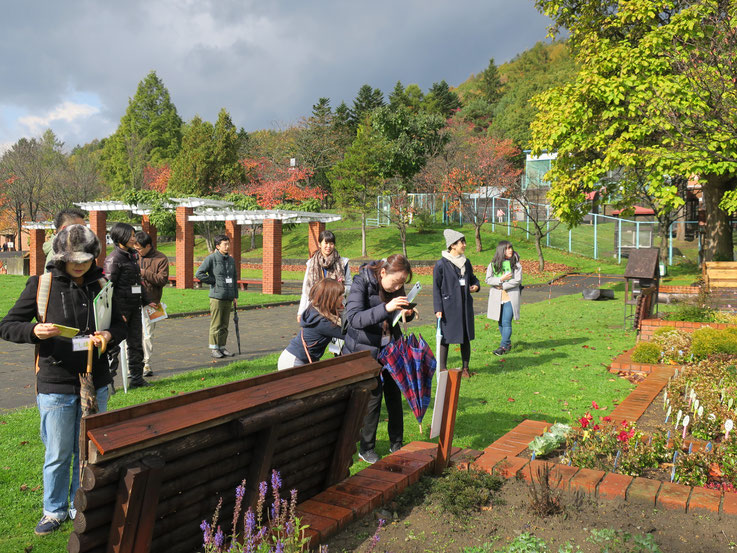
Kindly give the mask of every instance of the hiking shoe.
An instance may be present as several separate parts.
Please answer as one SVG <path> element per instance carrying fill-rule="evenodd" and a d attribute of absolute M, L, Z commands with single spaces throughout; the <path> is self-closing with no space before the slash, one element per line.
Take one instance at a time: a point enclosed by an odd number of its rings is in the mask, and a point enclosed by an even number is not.
<path fill-rule="evenodd" d="M 46 515 L 44 515 L 38 523 L 35 529 L 35 534 L 41 536 L 50 534 L 59 529 L 61 525 L 62 521 L 53 517 Z"/>
<path fill-rule="evenodd" d="M 234 354 L 230 352 L 225 348 L 224 347 L 219 350 L 225 357 L 232 357 L 236 354 Z"/>
<path fill-rule="evenodd" d="M 358 457 L 362 460 L 370 464 L 373 464 L 380 460 L 380 458 L 373 449 L 363 452 L 359 452 Z"/>
<path fill-rule="evenodd" d="M 225 356 L 221 350 L 217 349 L 212 349 L 211 352 L 211 356 L 216 359 L 221 359 L 225 357 Z"/>
<path fill-rule="evenodd" d="M 145 377 L 149 377 L 153 376 L 153 372 L 149 365 L 145 365 L 143 369 L 143 376 Z"/>
<path fill-rule="evenodd" d="M 498 356 L 501 356 L 507 353 L 508 349 L 500 346 L 500 347 L 495 350 L 494 351 L 493 353 Z"/>
<path fill-rule="evenodd" d="M 397 442 L 393 444 L 392 444 L 389 449 L 390 453 L 395 453 L 395 452 L 400 450 L 403 446 L 402 442 Z"/>
<path fill-rule="evenodd" d="M 462 368 L 461 377 L 464 378 L 470 378 L 471 376 L 471 374 L 468 367 L 464 367 Z"/>
<path fill-rule="evenodd" d="M 142 379 L 138 380 L 133 380 L 129 381 L 128 386 L 128 388 L 137 388 L 148 387 L 152 386 L 152 384 Z"/>

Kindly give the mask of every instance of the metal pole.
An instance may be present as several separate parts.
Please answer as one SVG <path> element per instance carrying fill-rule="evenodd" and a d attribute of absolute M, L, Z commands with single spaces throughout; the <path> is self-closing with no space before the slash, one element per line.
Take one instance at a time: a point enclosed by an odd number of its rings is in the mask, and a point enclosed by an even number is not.
<path fill-rule="evenodd" d="M 491 228 L 492 226 L 492 232 L 496 231 L 495 230 L 495 223 L 497 216 L 496 217 L 495 201 L 495 197 L 492 197 L 492 215 L 493 213 L 492 219 L 492 223 Z"/>
<path fill-rule="evenodd" d="M 593 215 L 594 225 L 594 234 L 593 255 L 594 259 L 598 259 L 598 227 L 596 214 Z"/>
<path fill-rule="evenodd" d="M 622 221 L 620 218 L 618 221 L 618 235 L 617 252 L 618 264 L 621 263 L 621 250 L 622 230 L 621 225 Z"/>
<path fill-rule="evenodd" d="M 669 226 L 669 244 L 668 249 L 669 247 L 668 260 L 668 265 L 672 265 L 673 263 L 672 259 L 673 255 L 673 227 L 676 223 L 674 220 Z"/>
<path fill-rule="evenodd" d="M 507 199 L 507 231 L 508 237 L 511 233 L 511 200 Z"/>
<path fill-rule="evenodd" d="M 637 221 L 635 222 L 636 226 L 636 249 L 640 249 L 640 223 L 641 222 Z"/>
<path fill-rule="evenodd" d="M 546 206 L 546 244 L 549 248 L 550 245 L 550 205 Z"/>
<path fill-rule="evenodd" d="M 568 250 L 570 254 L 572 250 L 572 229 L 569 229 L 568 234 Z"/>
<path fill-rule="evenodd" d="M 478 196 L 473 199 L 473 222 L 478 225 L 479 223 L 479 201 Z"/>

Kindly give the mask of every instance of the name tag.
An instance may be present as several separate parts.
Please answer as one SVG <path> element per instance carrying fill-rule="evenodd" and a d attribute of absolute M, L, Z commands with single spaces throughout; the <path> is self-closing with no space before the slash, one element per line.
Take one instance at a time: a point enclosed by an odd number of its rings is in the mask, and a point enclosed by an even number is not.
<path fill-rule="evenodd" d="M 73 347 L 73 351 L 88 351 L 91 338 L 88 336 L 85 337 L 76 337 L 72 339 Z"/>
<path fill-rule="evenodd" d="M 230 277 L 226 277 L 225 279 L 225 283 L 227 284 L 231 284 L 233 283 L 233 279 Z"/>
<path fill-rule="evenodd" d="M 460 286 L 464 286 L 466 285 L 466 281 L 465 278 L 460 278 L 459 281 Z"/>
<path fill-rule="evenodd" d="M 142 288 L 140 285 L 136 285 L 131 287 L 131 293 L 134 294 L 141 294 L 142 290 Z"/>

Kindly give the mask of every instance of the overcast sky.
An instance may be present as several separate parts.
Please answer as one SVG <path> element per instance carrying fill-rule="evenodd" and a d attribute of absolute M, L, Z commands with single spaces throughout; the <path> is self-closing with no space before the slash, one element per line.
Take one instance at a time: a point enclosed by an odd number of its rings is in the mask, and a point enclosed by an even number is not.
<path fill-rule="evenodd" d="M 249 131 L 289 124 L 308 114 L 319 96 L 329 97 L 334 108 L 343 100 L 350 105 L 359 87 L 365 83 L 389 93 L 397 81 L 419 84 L 423 90 L 444 78 L 452 87 L 485 68 L 492 56 L 499 65 L 546 37 L 547 20 L 535 10 L 533 0 L 376 0 L 367 3 L 348 0 L 208 0 L 129 0 L 108 2 L 101 0 L 3 1 L 0 25 L 0 151 L 24 136 L 37 136 L 50 126 L 69 148 L 113 133 L 137 86 L 150 70 L 155 70 L 168 89 L 182 119 L 189 120 L 196 114 L 213 122 L 222 106 L 230 112 L 236 125 Z"/>

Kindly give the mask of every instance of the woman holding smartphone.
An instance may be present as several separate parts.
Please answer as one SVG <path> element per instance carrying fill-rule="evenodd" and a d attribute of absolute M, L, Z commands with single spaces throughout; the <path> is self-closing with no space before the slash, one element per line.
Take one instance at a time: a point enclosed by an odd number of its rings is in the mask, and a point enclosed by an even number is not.
<path fill-rule="evenodd" d="M 494 257 L 487 268 L 485 282 L 491 286 L 488 303 L 487 317 L 498 322 L 501 339 L 500 346 L 493 353 L 500 357 L 511 350 L 512 324 L 512 319 L 519 320 L 520 316 L 520 287 L 522 280 L 522 269 L 519 256 L 514 250 L 513 245 L 508 241 L 499 241 Z"/>
<path fill-rule="evenodd" d="M 373 357 L 377 358 L 381 350 L 401 335 L 400 325 L 391 325 L 398 312 L 410 321 L 417 314 L 407 299 L 404 285 L 412 279 L 412 270 L 408 259 L 404 255 L 394 254 L 385 260 L 372 262 L 362 266 L 354 279 L 346 302 L 345 317 L 347 327 L 344 352 L 370 351 Z M 403 446 L 403 419 L 402 394 L 388 370 L 383 370 L 368 402 L 367 412 L 360 434 L 359 458 L 371 464 L 381 459 L 375 451 L 377 429 L 381 410 L 382 394 L 386 402 L 388 415 L 388 430 L 391 454 Z"/>

